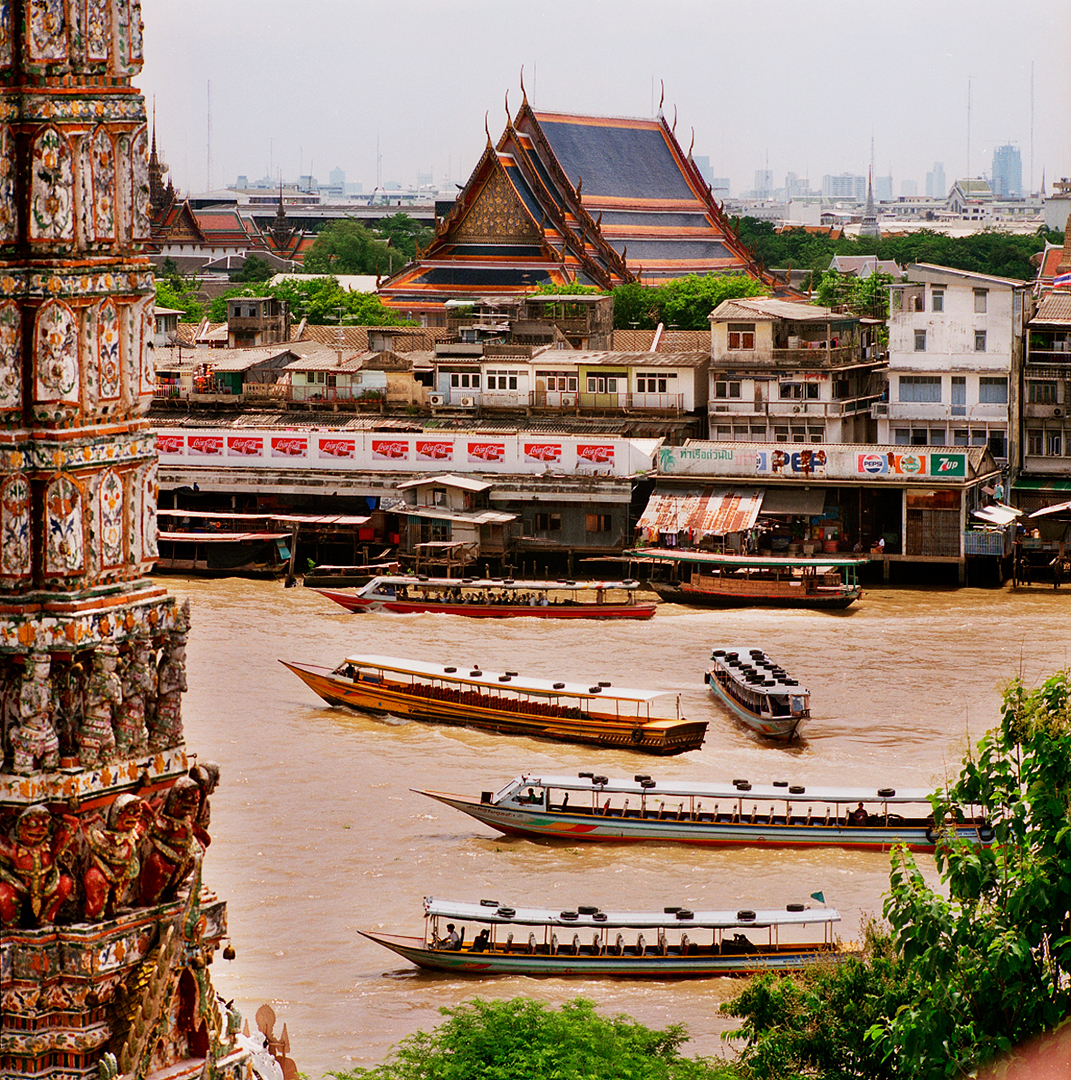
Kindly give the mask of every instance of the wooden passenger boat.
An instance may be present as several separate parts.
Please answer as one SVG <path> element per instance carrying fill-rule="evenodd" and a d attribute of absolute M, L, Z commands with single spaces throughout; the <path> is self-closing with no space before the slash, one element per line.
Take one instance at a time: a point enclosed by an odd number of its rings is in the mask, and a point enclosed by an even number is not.
<path fill-rule="evenodd" d="M 361 587 L 366 585 L 376 577 L 387 574 L 398 573 L 399 565 L 395 560 L 381 563 L 336 565 L 319 564 L 302 574 L 302 586 L 315 589 L 340 587 L 347 588 Z"/>
<path fill-rule="evenodd" d="M 345 592 L 318 590 L 325 596 L 353 612 L 438 613 L 480 618 L 532 617 L 537 618 L 574 619 L 578 618 L 647 619 L 653 616 L 657 603 L 637 601 L 638 581 L 586 581 L 562 580 L 555 582 L 536 580 L 457 578 L 432 578 L 424 576 L 380 576 L 372 579 L 361 589 Z"/>
<path fill-rule="evenodd" d="M 799 902 L 776 910 L 695 911 L 677 905 L 653 912 L 604 911 L 591 905 L 569 910 L 514 908 L 489 899 L 474 903 L 424 898 L 425 924 L 423 937 L 359 931 L 364 936 L 423 968 L 480 976 L 501 974 L 603 976 L 671 978 L 747 975 L 765 971 L 797 971 L 821 960 L 843 959 L 853 950 L 836 942 L 832 928 L 841 918 L 834 908 L 810 908 Z M 447 920 L 463 923 L 457 943 L 448 934 Z M 466 941 L 469 923 L 482 927 Z"/>
<path fill-rule="evenodd" d="M 858 567 L 868 562 L 865 558 L 829 556 L 810 557 L 740 556 L 693 551 L 646 548 L 625 552 L 624 556 L 670 564 L 676 573 L 668 584 L 652 580 L 651 585 L 663 601 L 708 606 L 773 606 L 827 609 L 845 609 L 861 597 L 862 591 L 858 583 Z"/>
<path fill-rule="evenodd" d="M 760 649 L 741 648 L 732 650 L 714 649 L 705 679 L 713 694 L 739 719 L 756 732 L 774 740 L 789 741 L 796 735 L 799 725 L 810 717 L 809 692 L 777 665 Z"/>
<path fill-rule="evenodd" d="M 941 837 L 954 834 L 966 841 L 989 844 L 994 832 L 981 815 L 936 829 L 927 792 L 923 789 L 847 788 L 794 784 L 784 781 L 753 785 L 745 780 L 717 783 L 658 781 L 643 773 L 628 781 L 584 771 L 576 776 L 523 774 L 495 792 L 485 791 L 478 797 L 426 790 L 418 792 L 464 813 L 502 833 L 541 840 L 685 843 L 707 845 L 761 844 L 766 847 L 832 847 L 886 850 L 899 843 L 917 852 L 933 852 Z"/>
<path fill-rule="evenodd" d="M 349 657 L 335 669 L 280 661 L 329 704 L 380 714 L 391 714 L 424 722 L 458 725 L 492 732 L 634 750 L 654 754 L 676 754 L 700 747 L 708 727 L 706 722 L 681 719 L 677 697 L 677 717 L 652 716 L 651 705 L 667 692 L 616 687 L 602 680 L 594 685 L 520 677 L 517 672 L 488 672 L 476 667 L 432 664 L 377 655 L 358 655 Z"/>

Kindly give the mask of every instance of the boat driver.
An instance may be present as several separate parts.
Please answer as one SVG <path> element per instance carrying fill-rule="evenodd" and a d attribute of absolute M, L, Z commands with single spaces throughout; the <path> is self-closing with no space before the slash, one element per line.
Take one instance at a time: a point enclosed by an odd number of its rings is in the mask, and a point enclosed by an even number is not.
<path fill-rule="evenodd" d="M 862 802 L 859 802 L 856 809 L 849 814 L 849 823 L 855 825 L 866 825 L 869 819 L 869 815 L 865 809 Z"/>
<path fill-rule="evenodd" d="M 441 947 L 447 950 L 459 950 L 461 945 L 461 939 L 459 935 L 456 931 L 454 923 L 448 923 L 446 927 L 447 931 L 447 935 L 440 943 Z"/>

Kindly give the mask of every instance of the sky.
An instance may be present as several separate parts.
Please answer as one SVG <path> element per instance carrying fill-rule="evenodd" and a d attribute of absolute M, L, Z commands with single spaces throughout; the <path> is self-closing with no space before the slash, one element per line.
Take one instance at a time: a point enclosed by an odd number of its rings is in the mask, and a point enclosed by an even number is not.
<path fill-rule="evenodd" d="M 942 161 L 948 186 L 959 176 L 990 174 L 994 147 L 1010 142 L 1020 148 L 1025 188 L 1071 175 L 1071 1 L 1061 0 L 749 0 L 285 0 L 142 0 L 146 63 L 136 84 L 156 111 L 157 145 L 180 192 L 193 193 L 232 185 L 240 174 L 293 181 L 310 172 L 324 184 L 335 167 L 369 193 L 379 182 L 414 186 L 422 173 L 445 185 L 464 184 L 486 146 L 485 122 L 494 142 L 521 102 L 521 77 L 535 111 L 638 117 L 654 116 L 664 89 L 663 110 L 684 150 L 708 156 L 714 176 L 730 178 L 732 194 L 753 187 L 756 171 L 768 168 L 777 187 L 791 171 L 818 188 L 824 174 L 867 173 L 873 159 L 875 175 L 893 175 L 895 196 L 903 180 L 913 180 L 924 195 L 926 172 Z"/>

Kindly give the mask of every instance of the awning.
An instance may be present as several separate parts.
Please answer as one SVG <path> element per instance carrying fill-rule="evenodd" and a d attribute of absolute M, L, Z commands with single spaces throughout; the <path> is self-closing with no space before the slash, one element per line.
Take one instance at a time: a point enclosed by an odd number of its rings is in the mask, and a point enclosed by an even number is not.
<path fill-rule="evenodd" d="M 1071 491 L 1071 480 L 1061 479 L 1054 477 L 1021 477 L 1015 481 L 1012 490 L 1018 492 Z"/>
<path fill-rule="evenodd" d="M 971 512 L 971 516 L 989 524 L 1004 526 L 1010 523 L 1023 513 L 1021 510 L 1002 504 L 992 504 L 980 508 Z"/>
<path fill-rule="evenodd" d="M 1062 513 L 1066 513 L 1071 512 L 1071 501 L 1069 501 L 1047 506 L 1034 512 L 1029 515 L 1030 519 Z"/>
<path fill-rule="evenodd" d="M 636 528 L 672 533 L 690 531 L 697 535 L 725 535 L 750 529 L 756 523 L 764 494 L 761 489 L 735 489 L 706 487 L 699 491 L 686 493 L 653 492 Z"/>
<path fill-rule="evenodd" d="M 812 516 L 822 516 L 825 504 L 825 489 L 820 488 L 774 487 L 765 488 L 761 509 L 761 514 Z"/>

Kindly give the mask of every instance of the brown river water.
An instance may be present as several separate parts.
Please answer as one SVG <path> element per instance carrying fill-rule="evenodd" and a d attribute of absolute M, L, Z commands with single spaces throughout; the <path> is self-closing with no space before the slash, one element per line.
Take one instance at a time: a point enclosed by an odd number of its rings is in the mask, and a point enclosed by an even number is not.
<path fill-rule="evenodd" d="M 422 896 L 570 908 L 585 903 L 621 909 L 775 907 L 820 892 L 842 914 L 841 937 L 855 939 L 862 915 L 880 914 L 890 860 L 882 853 L 602 845 L 556 846 L 500 837 L 471 819 L 409 791 L 415 786 L 470 794 L 497 787 L 522 771 L 595 772 L 685 779 L 933 787 L 956 772 L 966 746 L 998 721 L 1001 685 L 1019 672 L 1030 685 L 1071 662 L 1071 589 L 938 590 L 872 589 L 847 613 L 695 609 L 664 604 L 650 622 L 600 622 L 349 614 L 312 590 L 269 582 L 167 579 L 172 592 L 193 602 L 185 718 L 188 749 L 222 765 L 222 783 L 212 799 L 212 844 L 206 857 L 205 882 L 227 900 L 235 961 L 215 960 L 214 985 L 249 1018 L 267 1000 L 287 1025 L 295 1063 L 308 1075 L 380 1062 L 404 1036 L 440 1022 L 439 1008 L 471 999 L 527 996 L 554 1005 L 580 995 L 653 1026 L 683 1023 L 692 1035 L 687 1054 L 717 1054 L 732 1023 L 716 1011 L 742 984 L 730 979 L 664 982 L 506 977 L 479 981 L 423 972 L 356 934 L 360 928 L 420 934 Z M 556 744 L 354 714 L 328 707 L 277 662 L 278 658 L 330 665 L 357 651 L 578 680 L 679 691 L 683 716 L 711 720 L 703 749 L 673 758 Z M 765 743 L 722 712 L 702 683 L 706 660 L 717 646 L 762 647 L 811 690 L 812 717 L 802 742 L 789 748 Z"/>

